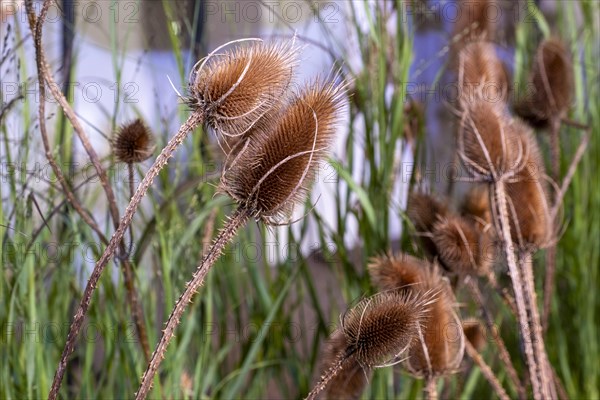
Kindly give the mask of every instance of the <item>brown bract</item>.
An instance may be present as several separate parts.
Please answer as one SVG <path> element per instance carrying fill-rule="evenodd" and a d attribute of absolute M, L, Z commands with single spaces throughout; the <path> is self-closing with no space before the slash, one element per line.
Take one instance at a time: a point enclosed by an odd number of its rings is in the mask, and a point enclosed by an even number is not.
<path fill-rule="evenodd" d="M 286 92 L 293 78 L 293 70 L 297 63 L 298 48 L 293 41 L 288 41 L 267 43 L 256 40 L 245 46 L 237 46 L 232 50 L 219 53 L 220 48 L 216 50 L 200 63 L 192 72 L 189 85 L 190 97 L 186 99 L 188 104 L 203 115 L 206 124 L 218 133 L 229 137 L 242 135 L 250 130 L 264 114 L 279 106 L 286 97 Z"/>
<path fill-rule="evenodd" d="M 569 52 L 564 43 L 559 38 L 551 38 L 544 41 L 539 45 L 532 67 L 530 82 L 531 86 L 528 91 L 526 98 L 515 106 L 515 112 L 531 124 L 538 127 L 546 127 L 552 118 L 562 118 L 568 110 L 573 99 L 573 88 L 574 84 L 573 67 Z"/>
<path fill-rule="evenodd" d="M 117 161 L 129 164 L 141 162 L 151 157 L 155 149 L 155 142 L 153 136 L 148 128 L 140 118 L 125 124 L 118 130 L 112 142 L 112 149 Z"/>
<path fill-rule="evenodd" d="M 292 98 L 289 103 L 278 115 L 271 126 L 260 127 L 251 133 L 251 140 L 246 141 L 238 154 L 230 158 L 225 166 L 221 180 L 220 189 L 232 197 L 238 204 L 252 215 L 268 223 L 277 217 L 289 214 L 297 203 L 302 200 L 317 171 L 318 165 L 327 155 L 335 134 L 343 103 L 344 88 L 334 82 L 324 82 L 318 81 L 303 88 L 302 92 Z"/>
<path fill-rule="evenodd" d="M 355 356 L 351 355 L 344 364 L 344 366 L 338 373 L 329 383 L 323 392 L 323 399 L 359 399 L 368 383 L 368 379 L 371 374 L 371 370 L 363 368 L 357 361 Z M 321 364 L 321 373 L 326 373 L 330 367 L 336 362 L 339 356 L 345 354 L 347 346 L 347 341 L 342 331 L 336 330 L 330 337 L 323 352 Z"/>
<path fill-rule="evenodd" d="M 462 104 L 469 103 L 482 100 L 491 103 L 505 103 L 508 97 L 509 91 L 509 79 L 507 71 L 504 65 L 500 60 L 492 43 L 478 41 L 467 44 L 460 52 L 458 57 L 459 97 Z"/>
<path fill-rule="evenodd" d="M 357 362 L 366 367 L 373 367 L 397 362 L 399 357 L 404 353 L 416 336 L 424 319 L 428 313 L 429 305 L 432 301 L 433 292 L 405 293 L 399 293 L 395 291 L 382 292 L 362 300 L 355 306 L 343 315 L 341 329 L 347 341 L 347 351 L 356 357 Z"/>

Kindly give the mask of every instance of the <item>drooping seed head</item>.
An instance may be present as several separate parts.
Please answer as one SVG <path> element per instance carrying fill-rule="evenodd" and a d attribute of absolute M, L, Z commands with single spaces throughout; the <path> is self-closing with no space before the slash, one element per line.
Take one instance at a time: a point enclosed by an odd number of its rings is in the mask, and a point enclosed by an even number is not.
<path fill-rule="evenodd" d="M 492 103 L 505 103 L 508 97 L 510 87 L 508 74 L 506 68 L 497 55 L 496 51 L 492 43 L 479 41 L 467 44 L 460 52 L 458 58 L 459 91 L 460 89 L 459 97 L 462 104 L 470 103 L 480 101 L 484 101 Z"/>
<path fill-rule="evenodd" d="M 291 99 L 289 104 L 279 114 L 271 126 L 257 129 L 236 156 L 225 166 L 221 181 L 220 189 L 231 196 L 239 205 L 256 217 L 268 222 L 280 216 L 288 214 L 298 202 L 302 200 L 314 178 L 318 165 L 327 155 L 334 138 L 343 103 L 343 86 L 330 82 L 317 81 L 306 87 L 297 95 Z"/>
<path fill-rule="evenodd" d="M 531 87 L 527 94 L 526 98 L 515 106 L 515 112 L 534 126 L 541 127 L 546 127 L 551 119 L 563 117 L 569 108 L 573 98 L 574 76 L 572 61 L 568 50 L 564 43 L 558 38 L 549 38 L 539 45 L 532 67 L 530 79 Z"/>
<path fill-rule="evenodd" d="M 438 218 L 446 216 L 449 212 L 446 203 L 440 199 L 436 198 L 432 195 L 417 192 L 413 192 L 409 195 L 407 207 L 407 215 L 412 222 L 418 234 L 431 233 L 434 225 Z M 427 253 L 432 256 L 436 254 L 436 246 L 430 238 L 421 234 L 420 239 L 422 246 Z"/>
<path fill-rule="evenodd" d="M 272 42 L 268 43 L 257 40 L 247 45 L 241 45 L 221 53 L 212 53 L 195 67 L 190 77 L 189 87 L 190 97 L 186 99 L 188 104 L 203 115 L 205 123 L 219 134 L 227 136 L 239 136 L 249 131 L 265 113 L 280 106 L 293 77 L 293 71 L 297 63 L 298 48 L 293 41 Z"/>
<path fill-rule="evenodd" d="M 353 399 L 358 400 L 361 396 L 368 383 L 369 376 L 372 374 L 372 370 L 364 367 L 357 361 L 355 355 L 351 355 L 344 364 L 343 367 L 324 389 L 323 394 L 323 399 Z M 322 374 L 326 373 L 329 369 L 338 359 L 341 355 L 345 354 L 347 347 L 347 342 L 345 337 L 341 330 L 336 330 L 330 337 L 322 354 L 321 369 Z"/>
<path fill-rule="evenodd" d="M 129 164 L 142 162 L 151 157 L 155 149 L 155 143 L 154 138 L 149 129 L 142 120 L 138 118 L 131 122 L 122 125 L 113 139 L 112 144 L 112 149 L 117 161 Z"/>
<path fill-rule="evenodd" d="M 461 217 L 453 215 L 447 218 L 442 218 L 434 225 L 433 232 L 433 240 L 437 248 L 441 263 L 449 270 L 454 273 L 461 274 L 471 274 L 477 272 L 480 264 L 481 252 L 479 245 L 480 235 L 472 224 L 468 221 Z"/>
<path fill-rule="evenodd" d="M 433 300 L 435 293 L 431 292 L 421 293 L 400 293 L 392 291 L 379 293 L 361 301 L 342 317 L 341 329 L 347 341 L 347 350 L 355 355 L 357 362 L 368 368 L 388 363 L 402 355 L 414 339 L 428 312 L 429 305 Z"/>

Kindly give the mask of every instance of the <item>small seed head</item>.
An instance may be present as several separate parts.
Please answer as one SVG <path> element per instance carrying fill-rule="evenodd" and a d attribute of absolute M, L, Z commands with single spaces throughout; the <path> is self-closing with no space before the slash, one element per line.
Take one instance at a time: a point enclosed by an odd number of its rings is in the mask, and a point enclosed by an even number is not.
<path fill-rule="evenodd" d="M 118 131 L 112 142 L 113 152 L 118 162 L 130 164 L 142 162 L 151 157 L 155 149 L 155 141 L 149 129 L 142 120 L 138 118 L 131 122 L 124 124 Z"/>

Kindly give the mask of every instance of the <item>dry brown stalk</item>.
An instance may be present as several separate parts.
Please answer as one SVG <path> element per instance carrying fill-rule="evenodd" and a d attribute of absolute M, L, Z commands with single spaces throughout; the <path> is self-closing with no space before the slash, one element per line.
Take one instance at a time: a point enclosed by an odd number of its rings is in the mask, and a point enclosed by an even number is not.
<path fill-rule="evenodd" d="M 465 344 L 465 349 L 467 353 L 472 360 L 477 364 L 485 378 L 486 378 L 498 396 L 502 400 L 510 400 L 510 398 L 506 392 L 489 366 L 485 362 L 481 356 L 472 344 L 467 340 Z"/>

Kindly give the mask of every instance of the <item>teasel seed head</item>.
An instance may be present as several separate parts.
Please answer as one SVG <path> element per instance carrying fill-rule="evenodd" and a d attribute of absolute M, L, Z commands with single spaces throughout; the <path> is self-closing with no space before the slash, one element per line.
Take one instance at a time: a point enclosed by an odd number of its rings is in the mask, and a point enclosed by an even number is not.
<path fill-rule="evenodd" d="M 345 363 L 343 368 L 338 373 L 329 383 L 323 392 L 323 399 L 353 399 L 358 400 L 361 396 L 368 383 L 369 376 L 372 374 L 372 370 L 364 367 L 357 361 L 355 356 L 351 355 Z M 322 355 L 321 364 L 321 370 L 322 374 L 326 373 L 330 367 L 336 362 L 339 356 L 345 354 L 347 346 L 347 342 L 345 337 L 341 330 L 335 330 L 328 340 Z"/>
<path fill-rule="evenodd" d="M 496 51 L 492 43 L 478 41 L 467 44 L 459 53 L 457 66 L 459 79 L 459 98 L 464 108 L 466 103 L 481 101 L 493 103 L 506 103 L 510 88 L 507 69 L 497 55 Z"/>
<path fill-rule="evenodd" d="M 237 155 L 226 164 L 221 178 L 220 189 L 231 197 L 251 215 L 270 224 L 279 217 L 288 215 L 296 204 L 303 199 L 314 177 L 319 163 L 325 158 L 334 139 L 343 103 L 344 85 L 336 84 L 335 79 L 328 82 L 318 80 L 307 86 L 298 94 L 291 99 L 287 107 L 283 108 L 270 127 L 260 127 L 251 133 L 251 140 L 246 141 Z"/>
<path fill-rule="evenodd" d="M 154 138 L 149 129 L 142 120 L 138 118 L 121 126 L 112 141 L 112 146 L 113 152 L 118 162 L 130 164 L 142 162 L 151 157 L 155 149 L 155 143 Z"/>
<path fill-rule="evenodd" d="M 362 366 L 370 368 L 398 362 L 400 357 L 404 354 L 421 328 L 421 325 L 427 316 L 430 304 L 435 300 L 437 293 L 433 291 L 422 292 L 400 293 L 396 291 L 378 293 L 362 300 L 343 315 L 341 322 L 341 329 L 346 339 L 347 347 L 347 354 L 353 354 Z"/>
<path fill-rule="evenodd" d="M 528 150 L 527 145 L 512 128 L 511 119 L 503 105 L 481 101 L 469 104 L 464 112 L 458 140 L 461 158 L 474 175 L 478 175 L 489 181 L 495 180 L 504 174 L 517 172 L 524 167 L 524 162 Z"/>
<path fill-rule="evenodd" d="M 533 132 L 523 123 L 515 118 L 509 126 L 521 140 L 526 149 L 524 167 L 511 179 L 506 184 L 509 218 L 511 226 L 511 235 L 514 242 L 522 248 L 531 247 L 542 248 L 548 245 L 552 238 L 553 230 L 549 204 L 543 159 Z"/>
<path fill-rule="evenodd" d="M 489 18 L 488 13 L 490 8 L 496 8 L 495 0 L 477 0 L 473 1 L 469 0 L 466 1 L 462 0 L 458 2 L 460 8 L 457 21 L 454 26 L 453 38 L 456 42 L 456 46 L 473 41 L 479 41 L 486 40 L 490 41 L 494 39 L 496 27 L 495 19 Z"/>
<path fill-rule="evenodd" d="M 299 49 L 294 40 L 273 42 L 267 43 L 257 39 L 248 44 L 237 46 L 233 49 L 218 53 L 225 45 L 220 47 L 204 59 L 199 61 L 190 74 L 189 85 L 190 97 L 185 99 L 189 106 L 201 113 L 204 117 L 204 122 L 219 134 L 231 137 L 240 136 L 249 131 L 261 118 L 264 114 L 281 105 L 286 96 L 287 90 L 293 78 L 293 71 L 297 64 Z"/>
<path fill-rule="evenodd" d="M 400 253 L 396 255 L 385 255 L 374 257 L 370 262 L 368 266 L 369 275 L 373 284 L 382 291 L 410 291 L 413 285 L 417 284 L 425 279 L 424 275 L 429 263 L 404 253 Z"/>
<path fill-rule="evenodd" d="M 461 214 L 466 218 L 474 222 L 479 232 L 491 225 L 492 220 L 489 196 L 489 186 L 484 184 L 478 184 L 471 187 L 466 194 L 460 207 Z"/>
<path fill-rule="evenodd" d="M 431 233 L 434 225 L 439 217 L 445 217 L 449 212 L 446 203 L 442 200 L 428 194 L 416 192 L 413 192 L 409 195 L 407 207 L 407 215 L 415 227 L 417 234 L 425 234 Z M 420 240 L 423 248 L 430 257 L 436 254 L 436 248 L 431 238 L 421 235 Z"/>
<path fill-rule="evenodd" d="M 475 318 L 467 318 L 462 323 L 463 332 L 466 339 L 472 344 L 475 349 L 479 352 L 484 348 L 486 344 L 486 340 L 485 327 L 483 323 L 479 320 Z"/>
<path fill-rule="evenodd" d="M 549 38 L 539 45 L 532 67 L 530 81 L 532 87 L 526 98 L 515 106 L 515 112 L 535 127 L 546 127 L 551 119 L 564 117 L 569 108 L 573 98 L 574 76 L 572 61 L 568 50 L 564 43 L 558 38 Z"/>
<path fill-rule="evenodd" d="M 480 235 L 472 223 L 461 217 L 453 215 L 449 217 L 440 219 L 434 226 L 433 231 L 433 240 L 436 245 L 440 260 L 444 267 L 450 271 L 457 274 L 464 275 L 478 273 L 478 271 L 483 252 L 480 248 Z"/>

